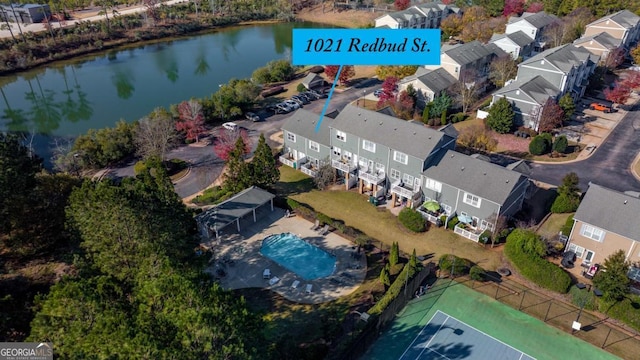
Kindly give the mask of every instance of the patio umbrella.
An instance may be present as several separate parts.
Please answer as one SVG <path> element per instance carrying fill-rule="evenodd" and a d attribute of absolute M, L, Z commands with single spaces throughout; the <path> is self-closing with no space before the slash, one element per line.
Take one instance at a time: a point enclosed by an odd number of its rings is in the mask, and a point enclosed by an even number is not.
<path fill-rule="evenodd" d="M 433 201 L 428 201 L 423 204 L 423 206 L 426 210 L 434 212 L 440 210 L 440 206 L 437 202 L 432 200 Z"/>
<path fill-rule="evenodd" d="M 459 221 L 465 223 L 465 224 L 469 224 L 472 223 L 473 219 L 470 216 L 466 215 L 459 215 L 458 218 Z"/>

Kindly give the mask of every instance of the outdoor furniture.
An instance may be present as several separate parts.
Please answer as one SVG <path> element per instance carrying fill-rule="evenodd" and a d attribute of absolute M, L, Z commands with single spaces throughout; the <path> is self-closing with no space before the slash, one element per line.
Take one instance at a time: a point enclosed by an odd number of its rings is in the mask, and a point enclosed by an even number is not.
<path fill-rule="evenodd" d="M 270 279 L 271 276 L 270 269 L 269 270 L 268 268 L 263 271 L 263 279 Z"/>
<path fill-rule="evenodd" d="M 291 286 L 291 290 L 294 291 L 296 291 L 300 283 L 300 281 L 298 280 L 294 280 Z"/>
<path fill-rule="evenodd" d="M 312 289 L 313 285 L 311 284 L 307 284 L 306 286 L 306 290 L 304 291 L 308 294 L 311 294 L 312 293 Z"/>
<path fill-rule="evenodd" d="M 327 234 L 329 231 L 329 225 L 325 225 L 321 230 L 318 230 L 319 234 L 323 236 Z"/>
<path fill-rule="evenodd" d="M 272 286 L 279 282 L 281 280 L 276 276 L 275 276 L 269 280 L 269 285 Z"/>
<path fill-rule="evenodd" d="M 593 279 L 593 278 L 599 269 L 599 264 L 592 264 L 588 269 L 583 271 L 583 276 L 589 279 Z"/>
<path fill-rule="evenodd" d="M 576 253 L 572 251 L 568 251 L 563 254 L 563 257 L 561 261 L 561 265 L 566 268 L 572 268 L 574 267 L 574 263 L 576 259 Z"/>
<path fill-rule="evenodd" d="M 321 227 L 320 226 L 319 220 L 316 219 L 314 226 L 311 227 L 311 230 L 317 230 Z"/>

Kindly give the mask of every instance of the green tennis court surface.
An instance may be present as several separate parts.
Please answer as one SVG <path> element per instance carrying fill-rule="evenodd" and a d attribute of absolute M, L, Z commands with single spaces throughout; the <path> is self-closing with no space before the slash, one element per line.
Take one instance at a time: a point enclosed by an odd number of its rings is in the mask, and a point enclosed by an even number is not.
<path fill-rule="evenodd" d="M 582 359 L 597 360 L 619 359 L 605 351 L 532 317 L 458 283 L 440 279 L 423 297 L 412 300 L 398 315 L 387 331 L 382 333 L 378 340 L 361 358 L 366 360 L 411 359 L 423 360 L 428 359 L 514 359 L 531 360 Z M 500 357 L 499 351 L 511 351 L 509 357 Z M 439 329 L 441 324 L 449 329 Z M 432 319 L 434 324 L 428 325 Z"/>

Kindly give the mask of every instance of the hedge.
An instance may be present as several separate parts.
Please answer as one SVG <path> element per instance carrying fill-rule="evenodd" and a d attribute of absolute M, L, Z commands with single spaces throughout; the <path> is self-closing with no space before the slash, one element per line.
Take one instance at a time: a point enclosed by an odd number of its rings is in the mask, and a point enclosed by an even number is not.
<path fill-rule="evenodd" d="M 394 281 L 383 296 L 368 312 L 371 315 L 378 315 L 382 313 L 388 306 L 401 292 L 404 286 L 407 279 L 412 279 L 417 273 L 419 269 L 413 268 L 405 265 Z M 407 272 L 409 273 L 407 278 Z"/>
<path fill-rule="evenodd" d="M 469 260 L 461 258 L 451 254 L 445 254 L 440 257 L 438 265 L 441 272 L 449 273 L 453 273 L 453 275 L 460 275 L 467 274 L 471 266 L 471 262 Z M 451 271 L 453 267 L 453 272 Z"/>
<path fill-rule="evenodd" d="M 564 225 L 561 230 L 563 235 L 564 235 L 568 237 L 570 234 L 573 227 L 574 221 L 574 215 L 572 215 L 568 217 Z"/>
<path fill-rule="evenodd" d="M 410 208 L 406 207 L 401 210 L 399 214 L 398 219 L 404 227 L 413 232 L 424 232 L 427 228 L 426 221 L 419 212 Z"/>
<path fill-rule="evenodd" d="M 447 228 L 450 230 L 454 230 L 454 228 L 459 222 L 458 218 L 457 217 L 453 217 L 447 224 Z"/>
<path fill-rule="evenodd" d="M 469 273 L 472 280 L 480 281 L 484 281 L 485 279 L 485 274 L 486 276 L 485 270 L 481 267 L 477 265 L 473 265 L 475 266 L 472 266 Z"/>
<path fill-rule="evenodd" d="M 561 194 L 555 199 L 551 207 L 551 213 L 566 213 L 575 212 L 579 205 L 579 198 L 566 196 L 565 194 Z"/>
<path fill-rule="evenodd" d="M 516 229 L 507 237 L 507 241 L 504 249 L 504 253 L 522 275 L 538 285 L 547 289 L 561 293 L 567 293 L 571 282 L 570 276 L 562 269 L 558 266 L 549 262 L 541 257 L 538 250 L 543 244 L 538 235 L 528 230 L 520 229 Z"/>

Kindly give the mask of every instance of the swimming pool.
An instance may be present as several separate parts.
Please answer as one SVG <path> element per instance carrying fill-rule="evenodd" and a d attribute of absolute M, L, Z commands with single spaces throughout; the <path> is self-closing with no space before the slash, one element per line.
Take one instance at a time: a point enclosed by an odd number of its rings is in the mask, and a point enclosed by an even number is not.
<path fill-rule="evenodd" d="M 328 276 L 334 272 L 336 264 L 336 258 L 325 251 L 304 241 L 294 234 L 288 233 L 270 235 L 264 239 L 260 250 L 262 254 L 287 269 L 294 272 L 305 280 L 312 280 Z"/>

